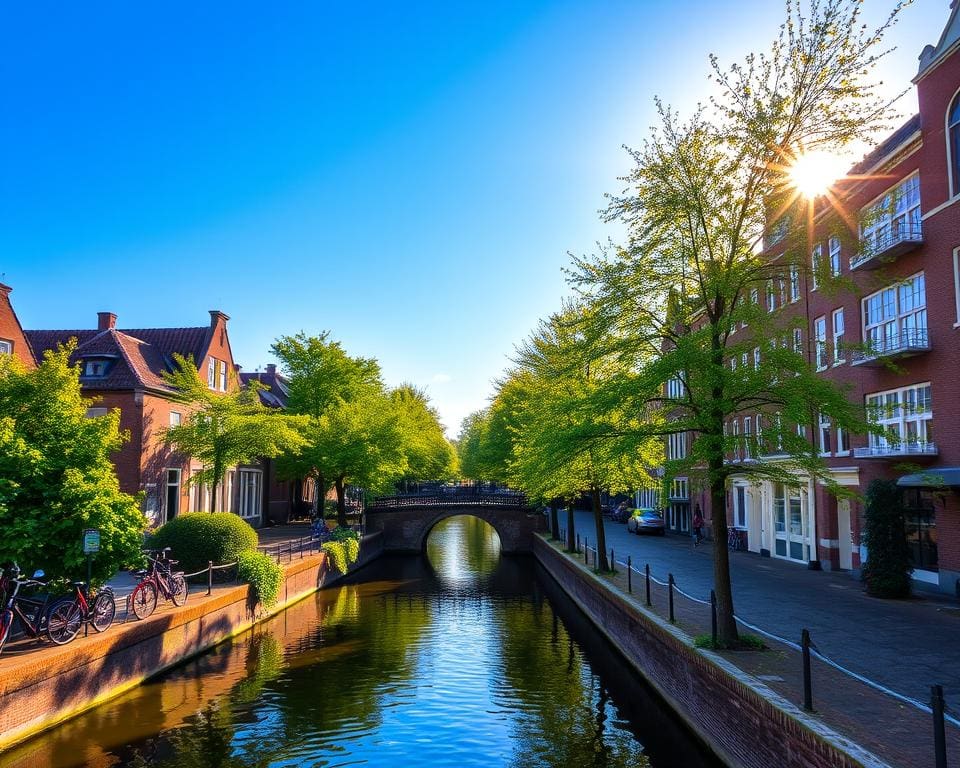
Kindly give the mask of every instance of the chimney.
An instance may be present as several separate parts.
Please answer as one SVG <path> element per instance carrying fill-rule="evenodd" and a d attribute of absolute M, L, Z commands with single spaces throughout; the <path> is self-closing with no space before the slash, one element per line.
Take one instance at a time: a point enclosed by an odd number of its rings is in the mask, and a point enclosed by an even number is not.
<path fill-rule="evenodd" d="M 102 331 L 116 328 L 117 317 L 114 313 L 108 312 L 98 312 L 98 331 Z"/>
<path fill-rule="evenodd" d="M 8 296 L 12 289 L 10 286 L 0 283 L 0 295 L 4 296 Z"/>
<path fill-rule="evenodd" d="M 266 371 L 268 375 L 275 376 L 276 374 L 276 365 L 271 363 L 266 365 Z"/>
<path fill-rule="evenodd" d="M 219 310 L 208 310 L 211 318 L 211 328 L 216 328 L 218 321 L 222 321 L 224 326 L 229 319 L 229 316 Z"/>

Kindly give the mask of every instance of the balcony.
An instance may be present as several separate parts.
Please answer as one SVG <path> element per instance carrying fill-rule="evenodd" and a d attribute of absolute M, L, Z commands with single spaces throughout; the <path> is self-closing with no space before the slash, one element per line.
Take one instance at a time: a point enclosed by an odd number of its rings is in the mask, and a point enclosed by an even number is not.
<path fill-rule="evenodd" d="M 926 328 L 904 330 L 892 336 L 869 344 L 868 348 L 855 350 L 852 355 L 852 365 L 882 365 L 883 358 L 898 357 L 907 357 L 926 352 L 930 350 L 929 335 Z"/>
<path fill-rule="evenodd" d="M 889 458 L 933 456 L 938 456 L 938 449 L 936 444 L 932 442 L 901 442 L 896 444 L 878 445 L 856 448 L 853 453 L 855 458 Z"/>
<path fill-rule="evenodd" d="M 894 224 L 885 233 L 867 237 L 862 240 L 864 251 L 850 258 L 850 270 L 861 268 L 868 270 L 877 269 L 901 255 L 913 250 L 924 243 L 922 227 L 919 221 L 906 224 Z"/>

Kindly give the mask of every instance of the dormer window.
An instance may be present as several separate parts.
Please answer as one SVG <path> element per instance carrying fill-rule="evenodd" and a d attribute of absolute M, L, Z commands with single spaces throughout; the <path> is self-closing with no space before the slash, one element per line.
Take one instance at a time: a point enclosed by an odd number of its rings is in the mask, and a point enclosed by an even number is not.
<path fill-rule="evenodd" d="M 89 378 L 103 378 L 107 373 L 112 361 L 107 358 L 89 358 L 82 361 L 81 376 Z"/>

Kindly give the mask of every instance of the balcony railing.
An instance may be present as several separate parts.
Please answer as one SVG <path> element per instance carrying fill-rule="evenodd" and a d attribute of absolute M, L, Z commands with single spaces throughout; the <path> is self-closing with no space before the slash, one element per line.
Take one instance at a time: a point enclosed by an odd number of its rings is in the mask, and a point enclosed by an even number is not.
<path fill-rule="evenodd" d="M 911 456 L 938 456 L 938 446 L 933 442 L 909 442 L 905 441 L 896 444 L 876 445 L 854 449 L 854 458 L 881 458 Z"/>
<path fill-rule="evenodd" d="M 871 235 L 863 239 L 864 251 L 850 258 L 850 270 L 861 268 L 868 269 L 876 269 L 882 266 L 883 262 L 891 260 L 922 245 L 924 241 L 922 227 L 918 221 L 907 224 L 892 224 L 887 232 L 878 236 Z"/>
<path fill-rule="evenodd" d="M 865 349 L 855 350 L 852 355 L 852 361 L 854 365 L 874 363 L 879 364 L 884 357 L 901 356 L 908 356 L 925 352 L 930 350 L 929 335 L 926 328 L 905 330 L 881 340 L 870 342 Z"/>

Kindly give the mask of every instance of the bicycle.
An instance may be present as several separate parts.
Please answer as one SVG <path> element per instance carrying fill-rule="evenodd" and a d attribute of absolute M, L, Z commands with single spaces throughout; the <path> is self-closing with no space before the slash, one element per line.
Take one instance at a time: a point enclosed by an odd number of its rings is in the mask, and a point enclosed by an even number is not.
<path fill-rule="evenodd" d="M 53 621 L 63 624 L 65 637 L 70 633 L 68 637 L 58 644 L 69 642 L 77 636 L 81 627 L 90 624 L 98 634 L 105 631 L 113 624 L 116 612 L 116 605 L 113 590 L 108 586 L 103 587 L 92 598 L 89 586 L 85 581 L 76 581 L 71 583 L 76 591 L 75 597 L 60 599 L 53 605 L 48 622 Z"/>
<path fill-rule="evenodd" d="M 144 619 L 150 616 L 156 609 L 160 595 L 171 601 L 178 607 L 185 604 L 188 596 L 188 587 L 182 572 L 172 572 L 171 567 L 179 562 L 169 559 L 170 547 L 160 550 L 145 550 L 149 564 L 148 569 L 134 571 L 139 580 L 130 597 L 130 607 L 137 619 Z M 149 557 L 155 553 L 157 557 Z"/>
<path fill-rule="evenodd" d="M 732 551 L 741 551 L 745 548 L 741 530 L 736 528 L 730 527 L 732 528 L 728 528 L 728 548 Z"/>
<path fill-rule="evenodd" d="M 0 615 L 0 653 L 8 639 L 14 620 L 18 619 L 25 633 L 31 637 L 40 639 L 45 635 L 55 643 L 62 644 L 73 639 L 62 620 L 59 613 L 54 617 L 53 613 L 54 609 L 62 606 L 66 601 L 62 599 L 55 601 L 51 606 L 51 599 L 49 595 L 33 598 L 22 597 L 19 593 L 23 587 L 45 587 L 47 583 L 40 581 L 45 575 L 42 570 L 36 570 L 32 578 L 21 578 L 21 570 L 15 561 L 11 567 L 5 570 L 0 585 L 5 595 L 4 607 Z M 52 625 L 50 618 L 55 618 Z"/>

